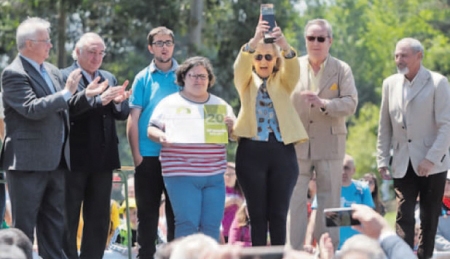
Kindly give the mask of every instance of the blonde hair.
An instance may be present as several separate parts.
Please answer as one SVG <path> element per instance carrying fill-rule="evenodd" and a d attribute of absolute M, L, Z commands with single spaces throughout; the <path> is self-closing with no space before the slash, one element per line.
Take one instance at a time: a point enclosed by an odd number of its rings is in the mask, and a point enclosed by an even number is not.
<path fill-rule="evenodd" d="M 239 227 L 243 227 L 249 225 L 249 221 L 250 221 L 247 211 L 247 204 L 245 201 L 236 212 L 235 216 Z"/>

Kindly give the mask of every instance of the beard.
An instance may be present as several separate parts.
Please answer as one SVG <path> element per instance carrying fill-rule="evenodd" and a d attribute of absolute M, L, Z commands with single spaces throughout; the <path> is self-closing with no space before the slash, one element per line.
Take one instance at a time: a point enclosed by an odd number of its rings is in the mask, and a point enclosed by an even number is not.
<path fill-rule="evenodd" d="M 159 62 L 163 63 L 167 63 L 171 62 L 172 58 L 169 58 L 165 59 L 159 56 L 157 58 L 155 55 L 155 59 Z"/>
<path fill-rule="evenodd" d="M 409 71 L 408 67 L 401 68 L 397 66 L 397 70 L 399 74 L 405 75 L 409 73 Z"/>

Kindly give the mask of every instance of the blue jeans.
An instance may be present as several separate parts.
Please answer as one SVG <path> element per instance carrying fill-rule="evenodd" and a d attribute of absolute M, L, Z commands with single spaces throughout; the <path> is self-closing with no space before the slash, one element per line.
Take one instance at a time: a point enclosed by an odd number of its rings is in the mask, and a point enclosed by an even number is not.
<path fill-rule="evenodd" d="M 208 176 L 174 176 L 164 177 L 165 185 L 172 204 L 175 217 L 175 238 L 186 236 L 196 233 L 201 232 L 219 241 L 220 227 L 224 211 L 225 199 L 225 187 L 223 174 Z"/>

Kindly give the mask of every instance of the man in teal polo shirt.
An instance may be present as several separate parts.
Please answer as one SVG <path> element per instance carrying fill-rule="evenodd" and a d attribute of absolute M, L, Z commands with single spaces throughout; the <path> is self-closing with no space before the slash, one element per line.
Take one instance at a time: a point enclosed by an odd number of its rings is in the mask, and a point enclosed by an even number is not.
<path fill-rule="evenodd" d="M 127 136 L 131 149 L 135 167 L 135 195 L 138 212 L 138 234 L 137 241 L 139 245 L 138 255 L 140 259 L 152 259 L 156 249 L 155 242 L 157 235 L 160 202 L 162 193 L 166 194 L 166 201 L 165 205 L 167 222 L 167 240 L 171 241 L 174 237 L 174 219 L 171 205 L 164 187 L 159 158 L 161 145 L 154 142 L 147 137 L 147 129 L 149 121 L 154 109 L 161 99 L 180 90 L 175 83 L 176 76 L 175 71 L 179 64 L 173 59 L 174 43 L 174 33 L 165 27 L 158 27 L 151 30 L 147 37 L 149 52 L 155 56 L 151 63 L 136 75 L 132 88 L 132 94 L 129 99 L 130 113 L 127 124 Z"/>

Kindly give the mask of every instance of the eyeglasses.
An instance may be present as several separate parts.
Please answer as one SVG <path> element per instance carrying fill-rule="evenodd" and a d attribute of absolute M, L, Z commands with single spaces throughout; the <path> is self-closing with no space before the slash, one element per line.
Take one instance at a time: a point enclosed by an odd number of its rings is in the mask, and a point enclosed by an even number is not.
<path fill-rule="evenodd" d="M 99 56 L 104 57 L 106 54 L 107 53 L 103 51 L 99 52 L 98 53 L 92 50 L 87 50 L 87 54 L 91 56 Z"/>
<path fill-rule="evenodd" d="M 165 45 L 168 47 L 170 47 L 174 45 L 174 42 L 170 40 L 166 40 L 168 41 L 158 41 L 151 43 L 154 45 L 158 47 L 163 47 Z"/>
<path fill-rule="evenodd" d="M 51 39 L 43 40 L 42 40 L 28 39 L 31 41 L 36 42 L 40 42 L 48 44 L 51 43 Z"/>
<path fill-rule="evenodd" d="M 273 58 L 273 56 L 269 54 L 261 55 L 263 54 L 259 54 L 255 56 L 255 60 L 260 61 L 264 58 L 268 61 L 271 61 Z"/>
<path fill-rule="evenodd" d="M 306 39 L 311 42 L 313 42 L 317 39 L 318 42 L 323 43 L 326 39 L 327 38 L 329 37 L 327 36 L 328 37 L 319 36 L 317 37 L 313 36 L 306 36 Z"/>
<path fill-rule="evenodd" d="M 206 74 L 188 74 L 188 76 L 192 79 L 201 79 L 199 80 L 204 81 L 208 79 L 208 75 Z"/>

